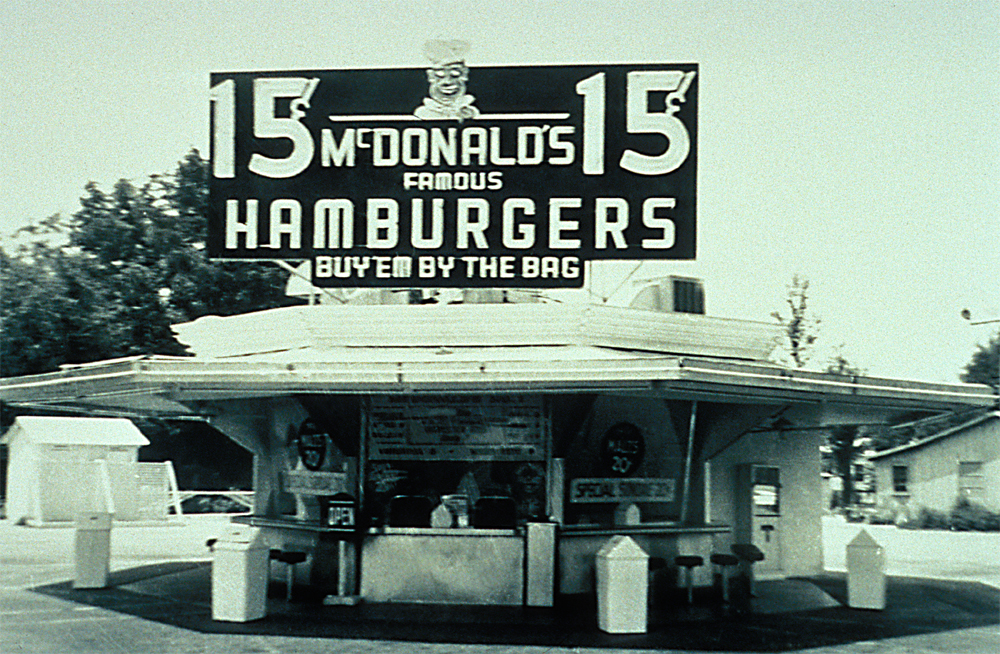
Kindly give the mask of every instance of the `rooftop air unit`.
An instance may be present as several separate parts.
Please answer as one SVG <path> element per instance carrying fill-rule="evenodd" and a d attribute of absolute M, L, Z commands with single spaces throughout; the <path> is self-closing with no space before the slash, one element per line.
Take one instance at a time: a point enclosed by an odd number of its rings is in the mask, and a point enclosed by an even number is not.
<path fill-rule="evenodd" d="M 702 280 L 695 278 L 672 276 L 641 281 L 641 285 L 629 307 L 651 311 L 696 314 L 705 314 L 704 290 Z"/>

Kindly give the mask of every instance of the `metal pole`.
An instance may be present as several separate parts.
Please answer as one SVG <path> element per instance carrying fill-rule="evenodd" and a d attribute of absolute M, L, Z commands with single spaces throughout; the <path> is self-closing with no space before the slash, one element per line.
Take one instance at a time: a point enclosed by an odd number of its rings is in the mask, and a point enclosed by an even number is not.
<path fill-rule="evenodd" d="M 309 277 L 301 273 L 289 263 L 283 260 L 271 260 L 277 265 L 292 275 L 309 282 L 308 305 L 315 305 L 318 294 L 321 293 L 336 300 L 342 304 L 346 303 L 344 299 L 324 288 L 316 287 L 313 283 L 311 276 L 311 268 Z"/>
<path fill-rule="evenodd" d="M 690 489 L 692 473 L 692 461 L 693 445 L 695 433 L 697 410 L 697 400 L 692 400 L 691 407 L 687 444 L 685 456 L 684 474 L 680 513 L 680 520 L 681 524 L 686 524 L 688 520 L 690 497 Z"/>

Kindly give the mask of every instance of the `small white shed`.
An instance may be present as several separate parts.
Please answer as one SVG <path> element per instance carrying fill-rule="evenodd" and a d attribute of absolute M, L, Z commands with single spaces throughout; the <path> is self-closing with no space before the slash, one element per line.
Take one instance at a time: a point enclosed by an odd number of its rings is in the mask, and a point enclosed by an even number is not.
<path fill-rule="evenodd" d="M 37 524 L 71 522 L 78 512 L 105 511 L 115 513 L 115 520 L 137 520 L 139 516 L 138 485 L 138 448 L 150 443 L 130 420 L 121 418 L 38 417 L 20 416 L 1 440 L 9 446 L 6 517 L 16 523 Z"/>

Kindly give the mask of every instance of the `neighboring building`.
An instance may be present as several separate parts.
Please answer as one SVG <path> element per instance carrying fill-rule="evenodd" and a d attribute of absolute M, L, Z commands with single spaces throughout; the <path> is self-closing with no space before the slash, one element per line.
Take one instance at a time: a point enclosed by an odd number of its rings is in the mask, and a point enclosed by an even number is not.
<path fill-rule="evenodd" d="M 989 410 L 975 414 L 963 423 L 946 428 L 912 442 L 871 454 L 869 458 L 875 466 L 878 499 L 880 505 L 896 508 L 906 507 L 910 515 L 921 507 L 948 512 L 954 505 L 957 498 L 963 497 L 994 512 L 1000 511 L 1000 411 Z"/>
<path fill-rule="evenodd" d="M 17 418 L 2 440 L 9 448 L 6 514 L 11 521 L 38 524 L 73 521 L 78 512 L 114 512 L 119 520 L 138 520 L 140 514 L 137 449 L 150 443 L 130 420 L 117 418 L 37 417 L 22 416 Z"/>

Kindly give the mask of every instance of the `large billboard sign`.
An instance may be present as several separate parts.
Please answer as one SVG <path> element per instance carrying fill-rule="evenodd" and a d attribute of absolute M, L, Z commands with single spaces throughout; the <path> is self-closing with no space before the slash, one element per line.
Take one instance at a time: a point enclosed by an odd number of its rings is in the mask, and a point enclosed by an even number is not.
<path fill-rule="evenodd" d="M 443 43 L 426 68 L 220 73 L 211 75 L 211 183 L 209 253 L 214 258 L 310 260 L 314 285 L 332 287 L 581 287 L 585 261 L 605 259 L 692 259 L 695 255 L 695 203 L 698 77 L 696 64 L 669 64 L 466 67 L 460 47 Z"/>

